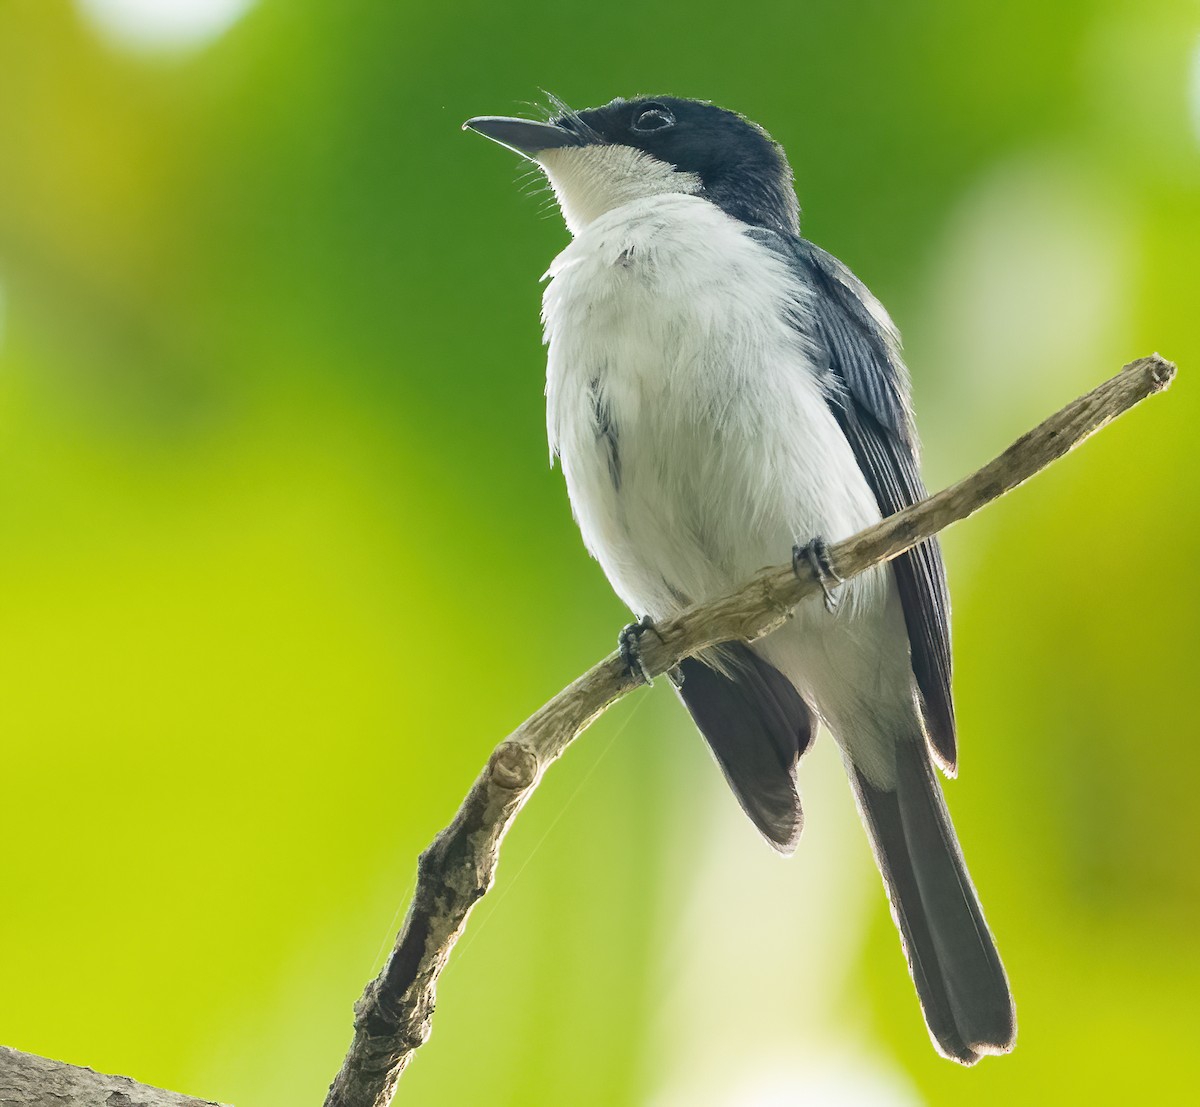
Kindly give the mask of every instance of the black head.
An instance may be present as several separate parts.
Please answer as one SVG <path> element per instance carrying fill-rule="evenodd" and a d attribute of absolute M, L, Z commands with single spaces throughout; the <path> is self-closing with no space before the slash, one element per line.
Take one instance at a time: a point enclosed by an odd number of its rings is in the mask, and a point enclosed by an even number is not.
<path fill-rule="evenodd" d="M 672 191 L 670 184 L 705 197 L 730 215 L 749 224 L 793 234 L 798 233 L 799 210 L 794 191 L 791 169 L 781 148 L 760 127 L 733 112 L 699 101 L 664 96 L 614 100 L 605 106 L 576 112 L 563 108 L 546 123 L 510 119 L 484 118 L 471 120 L 465 125 L 536 159 L 548 171 L 570 223 L 569 201 L 555 176 L 562 176 L 564 163 L 577 157 L 569 152 L 578 148 L 613 147 L 640 152 L 649 157 L 625 164 L 615 157 L 608 160 L 613 172 L 644 171 L 652 192 Z M 662 177 L 672 169 L 677 176 L 673 182 Z M 630 189 L 622 187 L 618 194 L 626 196 Z"/>
<path fill-rule="evenodd" d="M 631 146 L 700 178 L 703 195 L 730 215 L 750 224 L 797 234 L 799 211 L 794 189 L 792 171 L 782 148 L 759 126 L 733 112 L 705 102 L 664 96 L 614 100 L 605 106 L 576 113 L 562 113 L 552 121 L 570 129 L 575 119 L 606 142 Z"/>

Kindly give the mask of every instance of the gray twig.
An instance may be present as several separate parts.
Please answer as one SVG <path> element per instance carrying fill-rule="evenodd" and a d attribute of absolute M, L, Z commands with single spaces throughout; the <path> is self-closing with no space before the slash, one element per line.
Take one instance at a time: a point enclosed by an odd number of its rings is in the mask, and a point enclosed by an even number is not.
<path fill-rule="evenodd" d="M 472 905 L 492 886 L 502 836 L 546 769 L 582 731 L 616 700 L 640 685 L 615 652 L 587 671 L 531 716 L 495 750 L 453 820 L 420 857 L 415 895 L 387 964 L 356 1005 L 354 1039 L 326 1100 L 325 1107 L 388 1107 L 403 1069 L 430 1034 L 437 978 L 464 927 Z M 845 580 L 898 555 L 1012 490 L 1146 397 L 1166 389 L 1175 375 L 1175 366 L 1156 355 L 1136 361 L 1023 436 L 993 461 L 954 485 L 829 548 L 830 569 Z M 799 601 L 823 589 L 811 567 L 789 565 L 763 570 L 736 592 L 656 625 L 657 634 L 642 637 L 641 659 L 650 676 L 659 675 L 706 647 L 730 640 L 752 641 L 780 625 Z"/>
<path fill-rule="evenodd" d="M 75 1066 L 0 1046 L 0 1107 L 220 1107 L 214 1103 L 138 1083 L 127 1077 L 101 1074 L 89 1068 Z"/>

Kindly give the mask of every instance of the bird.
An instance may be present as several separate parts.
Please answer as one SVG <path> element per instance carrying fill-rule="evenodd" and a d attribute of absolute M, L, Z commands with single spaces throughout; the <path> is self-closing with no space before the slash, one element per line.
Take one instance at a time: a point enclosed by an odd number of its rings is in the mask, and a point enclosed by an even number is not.
<path fill-rule="evenodd" d="M 751 643 L 732 641 L 684 660 L 672 674 L 672 682 L 743 809 L 769 844 L 784 855 L 795 851 L 803 823 L 796 768 L 821 722 L 837 743 L 884 885 L 930 1036 L 938 1053 L 964 1065 L 1013 1049 L 1017 1021 L 1008 979 L 963 858 L 935 770 L 957 774 L 957 736 L 951 685 L 949 600 L 943 557 L 934 538 L 845 582 L 830 579 L 826 547 L 923 498 L 919 445 L 898 331 L 883 306 L 845 264 L 803 237 L 792 168 L 782 147 L 750 119 L 707 101 L 665 96 L 618 98 L 600 107 L 575 111 L 556 98 L 545 119 L 477 116 L 463 125 L 537 164 L 548 181 L 572 238 L 546 272 L 542 316 L 547 354 L 547 430 L 582 537 L 620 598 L 640 620 L 622 632 L 622 653 L 636 672 L 639 635 L 686 608 L 729 593 L 761 568 L 803 556 L 820 573 L 827 595 L 806 598 L 780 628 Z"/>

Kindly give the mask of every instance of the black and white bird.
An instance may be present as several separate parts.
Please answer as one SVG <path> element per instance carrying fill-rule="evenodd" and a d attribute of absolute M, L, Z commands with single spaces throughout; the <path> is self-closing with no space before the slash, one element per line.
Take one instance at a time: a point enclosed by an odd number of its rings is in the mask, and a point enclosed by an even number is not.
<path fill-rule="evenodd" d="M 799 235 L 799 208 L 786 155 L 762 129 L 737 114 L 703 102 L 662 96 L 624 100 L 576 113 L 562 106 L 548 122 L 483 116 L 464 125 L 537 162 L 549 180 L 573 240 L 551 264 L 542 306 L 546 341 L 548 430 L 584 540 L 631 611 L 652 622 L 728 592 L 814 538 L 841 540 L 924 496 L 907 376 L 895 327 L 880 303 L 843 264 Z M 931 1036 L 940 1053 L 965 1065 L 1014 1046 L 1015 1014 L 1006 975 L 963 860 L 933 767 L 954 775 L 956 760 L 947 587 L 939 545 L 930 540 L 892 562 L 843 583 L 833 607 L 806 600 L 784 626 L 752 644 L 732 643 L 681 665 L 676 687 L 744 810 L 777 851 L 793 852 L 803 823 L 795 770 L 821 720 L 836 739 L 881 872 Z"/>

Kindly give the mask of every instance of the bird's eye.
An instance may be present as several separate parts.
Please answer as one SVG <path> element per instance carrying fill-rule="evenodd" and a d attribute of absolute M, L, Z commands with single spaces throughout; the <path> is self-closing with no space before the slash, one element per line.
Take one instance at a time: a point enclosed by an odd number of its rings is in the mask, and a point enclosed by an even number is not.
<path fill-rule="evenodd" d="M 664 105 L 657 103 L 651 103 L 644 106 L 635 117 L 631 127 L 635 132 L 646 133 L 662 130 L 674 125 L 675 119 L 670 110 Z"/>

